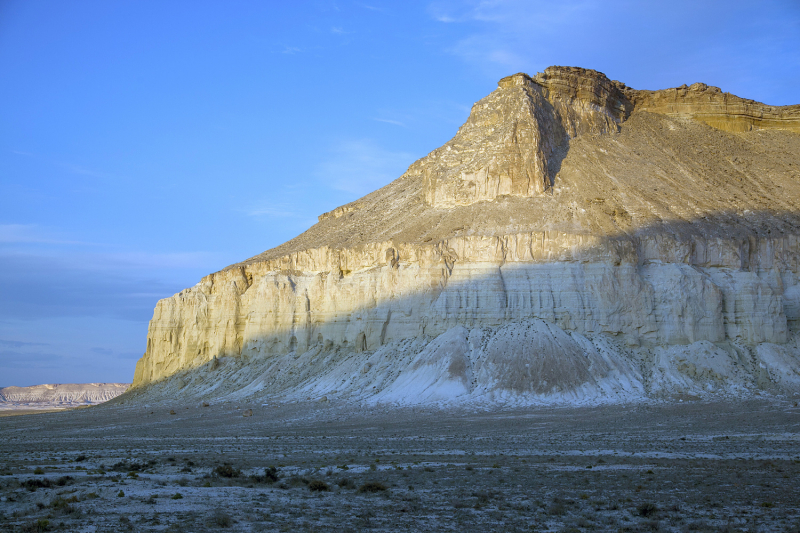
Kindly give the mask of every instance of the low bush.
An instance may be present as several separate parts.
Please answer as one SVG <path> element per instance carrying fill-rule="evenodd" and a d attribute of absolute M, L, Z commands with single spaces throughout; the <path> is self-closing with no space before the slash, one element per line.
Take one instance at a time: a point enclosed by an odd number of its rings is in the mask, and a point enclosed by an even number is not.
<path fill-rule="evenodd" d="M 267 483 L 271 484 L 277 482 L 280 478 L 278 470 L 274 466 L 270 466 L 272 467 L 265 468 L 263 475 L 254 475 L 250 476 L 250 479 L 255 482 L 262 483 Z"/>
<path fill-rule="evenodd" d="M 211 520 L 212 525 L 224 528 L 228 528 L 233 524 L 233 520 L 230 515 L 220 509 L 216 509 L 212 515 Z"/>
<path fill-rule="evenodd" d="M 310 491 L 322 492 L 330 490 L 328 484 L 321 480 L 311 480 L 308 485 Z"/>
<path fill-rule="evenodd" d="M 21 486 L 29 491 L 33 492 L 40 488 L 51 488 L 55 486 L 63 486 L 69 483 L 73 478 L 67 475 L 56 480 L 51 480 L 47 478 L 40 478 L 28 479 L 21 483 Z"/>
<path fill-rule="evenodd" d="M 34 533 L 50 531 L 52 530 L 49 520 L 45 519 L 39 519 L 35 521 L 22 527 L 21 531 Z"/>
<path fill-rule="evenodd" d="M 226 463 L 216 467 L 213 471 L 214 475 L 219 477 L 230 478 L 237 478 L 241 476 L 241 469 L 236 469 L 230 464 Z"/>
<path fill-rule="evenodd" d="M 659 510 L 654 503 L 648 502 L 644 502 L 637 507 L 637 515 L 644 517 L 648 517 L 653 515 Z"/>
<path fill-rule="evenodd" d="M 359 486 L 358 492 L 363 493 L 371 493 L 380 492 L 388 490 L 388 487 L 384 484 L 379 482 L 373 481 L 369 481 Z"/>

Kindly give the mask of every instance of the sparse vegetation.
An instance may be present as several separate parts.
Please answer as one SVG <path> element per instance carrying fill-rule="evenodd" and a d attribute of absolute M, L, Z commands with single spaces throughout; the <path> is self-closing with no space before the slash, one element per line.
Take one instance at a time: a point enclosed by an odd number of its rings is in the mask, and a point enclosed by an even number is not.
<path fill-rule="evenodd" d="M 229 437 L 214 455 L 203 451 L 202 440 L 177 446 L 175 440 L 147 441 L 148 448 L 108 452 L 99 447 L 89 452 L 82 441 L 86 462 L 75 462 L 76 453 L 65 449 L 61 457 L 13 448 L 1 460 L 20 477 L 0 477 L 0 530 L 31 531 L 38 520 L 47 520 L 50 531 L 74 531 L 86 524 L 123 532 L 229 531 L 414 529 L 421 516 L 428 517 L 444 527 L 465 533 L 492 531 L 501 523 L 509 531 L 546 530 L 550 531 L 699 532 L 791 531 L 800 521 L 800 508 L 785 502 L 800 468 L 795 458 L 779 459 L 784 442 L 758 441 L 758 453 L 774 457 L 767 464 L 761 460 L 691 459 L 684 443 L 681 458 L 663 459 L 603 453 L 604 468 L 588 470 L 586 464 L 599 464 L 599 458 L 558 453 L 564 446 L 579 450 L 584 441 L 559 436 L 558 443 L 531 456 L 498 453 L 495 446 L 528 448 L 528 441 L 492 433 L 492 440 L 453 440 L 453 447 L 481 452 L 459 459 L 415 439 L 387 437 L 387 433 L 371 430 L 380 440 L 327 435 L 318 441 L 316 428 L 296 437 L 251 443 L 245 438 Z M 50 474 L 82 464 L 89 466 L 86 473 L 58 478 L 31 474 L 38 461 Z M 710 449 L 721 455 L 735 439 L 693 440 L 704 455 Z M 196 471 L 179 473 L 189 453 L 211 457 L 207 462 L 196 459 Z M 94 464 L 117 464 L 123 473 L 100 476 Z M 612 444 L 603 444 L 604 450 L 632 446 L 631 441 L 607 437 Z M 350 464 L 347 472 L 327 465 Z M 215 507 L 223 512 L 217 524 Z M 645 486 L 638 495 L 635 490 L 638 483 Z M 676 494 L 685 495 L 677 506 Z M 663 486 L 676 491 L 658 491 Z"/>
<path fill-rule="evenodd" d="M 311 480 L 308 485 L 309 490 L 319 492 L 329 491 L 330 489 L 327 483 L 321 480 Z"/>
<path fill-rule="evenodd" d="M 235 469 L 229 462 L 224 464 L 216 467 L 213 471 L 214 475 L 225 478 L 239 478 L 242 474 L 240 469 Z"/>
<path fill-rule="evenodd" d="M 657 513 L 658 509 L 655 504 L 649 502 L 645 502 L 641 504 L 636 508 L 638 516 L 649 517 Z"/>
<path fill-rule="evenodd" d="M 388 490 L 388 487 L 384 484 L 380 482 L 374 481 L 368 481 L 360 486 L 358 490 L 359 493 L 369 493 L 382 492 Z"/>
<path fill-rule="evenodd" d="M 228 513 L 221 509 L 216 509 L 211 517 L 211 524 L 214 526 L 225 528 L 231 527 L 233 524 L 233 519 Z"/>

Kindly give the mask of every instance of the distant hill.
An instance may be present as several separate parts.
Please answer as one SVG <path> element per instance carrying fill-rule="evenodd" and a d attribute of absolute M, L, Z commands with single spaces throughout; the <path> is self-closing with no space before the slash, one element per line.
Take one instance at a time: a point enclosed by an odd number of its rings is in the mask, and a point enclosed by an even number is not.
<path fill-rule="evenodd" d="M 84 384 L 45 384 L 26 387 L 19 387 L 13 386 L 0 388 L 0 409 L 9 409 L 24 408 L 29 409 L 70 407 L 99 404 L 112 399 L 126 391 L 130 384 L 126 383 L 88 383 Z"/>

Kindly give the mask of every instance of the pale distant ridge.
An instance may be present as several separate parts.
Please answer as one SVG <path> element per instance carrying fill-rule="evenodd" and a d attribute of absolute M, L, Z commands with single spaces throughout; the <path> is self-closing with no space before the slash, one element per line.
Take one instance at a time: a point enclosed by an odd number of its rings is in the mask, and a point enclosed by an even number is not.
<path fill-rule="evenodd" d="M 0 388 L 0 409 L 29 408 L 51 408 L 68 407 L 99 404 L 110 400 L 125 392 L 130 385 L 129 383 L 87 383 L 85 384 L 44 384 L 26 387 L 20 387 L 12 386 Z"/>

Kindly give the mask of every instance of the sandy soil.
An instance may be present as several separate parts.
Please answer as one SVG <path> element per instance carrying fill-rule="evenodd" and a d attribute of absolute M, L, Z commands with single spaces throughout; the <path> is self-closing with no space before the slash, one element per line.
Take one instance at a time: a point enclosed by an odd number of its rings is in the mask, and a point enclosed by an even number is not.
<path fill-rule="evenodd" d="M 75 411 L 0 418 L 0 531 L 13 531 L 509 531 L 800 531 L 800 409 L 791 402 L 704 403 L 687 401 L 676 405 L 609 406 L 592 408 L 540 408 L 502 412 L 369 409 L 329 403 L 277 405 L 194 405 L 164 404 L 141 407 L 108 404 Z"/>

